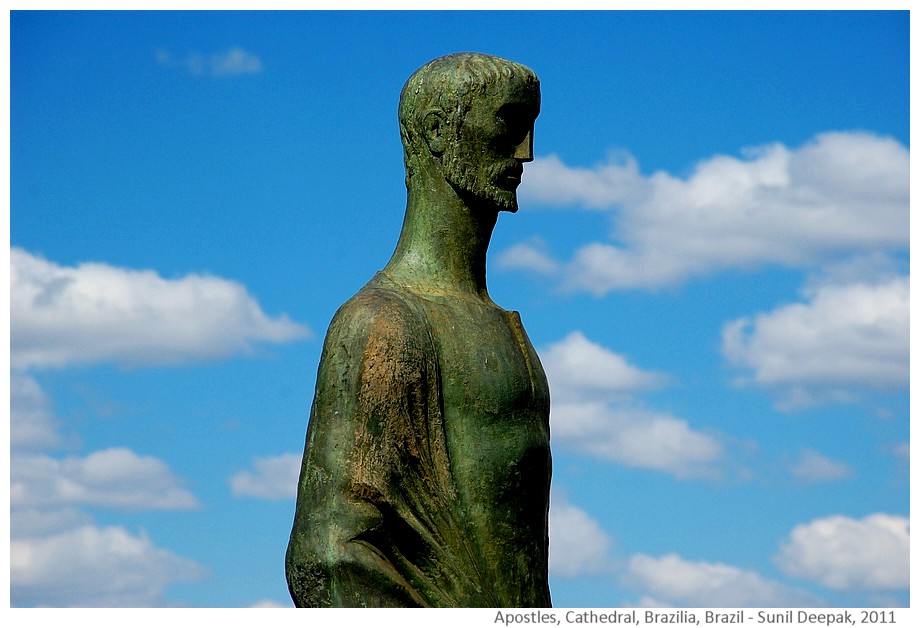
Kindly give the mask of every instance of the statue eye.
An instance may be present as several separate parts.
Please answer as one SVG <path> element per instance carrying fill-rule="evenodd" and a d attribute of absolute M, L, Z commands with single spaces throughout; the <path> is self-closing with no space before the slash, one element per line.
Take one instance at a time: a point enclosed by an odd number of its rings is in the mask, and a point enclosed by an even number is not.
<path fill-rule="evenodd" d="M 511 103 L 501 106 L 497 114 L 498 119 L 504 124 L 504 134 L 512 143 L 517 144 L 524 140 L 532 125 L 535 117 L 531 112 L 529 108 L 522 104 Z"/>

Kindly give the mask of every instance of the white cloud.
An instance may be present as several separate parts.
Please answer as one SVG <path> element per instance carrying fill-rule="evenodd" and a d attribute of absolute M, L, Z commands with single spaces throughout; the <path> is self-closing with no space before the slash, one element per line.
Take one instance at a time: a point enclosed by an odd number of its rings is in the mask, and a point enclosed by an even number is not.
<path fill-rule="evenodd" d="M 155 546 L 145 534 L 134 535 L 119 527 L 97 528 L 91 516 L 79 508 L 89 506 L 137 510 L 198 508 L 198 502 L 163 461 L 122 448 L 105 449 L 88 455 L 57 459 L 36 451 L 59 445 L 49 400 L 33 377 L 13 373 L 11 382 L 10 531 L 11 581 L 11 606 L 154 606 L 164 604 L 163 587 L 173 582 L 200 579 L 205 573 L 203 566 Z"/>
<path fill-rule="evenodd" d="M 199 507 L 193 494 L 180 486 L 180 482 L 164 462 L 154 457 L 138 455 L 125 448 L 111 448 L 91 453 L 86 458 L 74 456 L 58 460 L 45 455 L 13 454 L 10 461 L 11 484 L 10 489 L 11 506 L 16 509 L 23 508 L 86 505 L 132 509 L 189 509 Z"/>
<path fill-rule="evenodd" d="M 811 449 L 805 449 L 789 469 L 795 477 L 807 482 L 824 482 L 840 480 L 852 476 L 853 472 L 847 465 L 830 459 Z"/>
<path fill-rule="evenodd" d="M 291 499 L 295 498 L 301 465 L 302 455 L 289 453 L 269 457 L 257 458 L 254 462 L 254 471 L 243 470 L 233 475 L 229 480 L 233 496 L 248 496 L 273 500 Z"/>
<path fill-rule="evenodd" d="M 825 263 L 815 272 L 809 276 L 805 289 L 805 293 L 813 293 L 825 286 L 832 285 L 875 284 L 886 283 L 903 276 L 900 267 L 904 266 L 893 256 L 877 251 L 868 252 Z"/>
<path fill-rule="evenodd" d="M 16 369 L 66 366 L 71 364 L 110 361 L 131 365 L 176 363 L 217 358 L 251 350 L 256 342 L 285 342 L 310 336 L 309 330 L 283 315 L 276 319 L 268 318 L 241 284 L 216 277 L 191 274 L 179 279 L 164 279 L 154 272 L 119 268 L 99 263 L 85 263 L 75 267 L 60 266 L 14 247 L 11 251 L 11 365 Z"/>
<path fill-rule="evenodd" d="M 640 369 L 630 364 L 624 357 L 588 340 L 579 332 L 573 332 L 561 341 L 540 351 L 541 360 L 547 373 L 552 393 L 551 426 L 554 442 L 582 453 L 628 466 L 655 470 L 672 474 L 679 478 L 710 477 L 719 475 L 716 466 L 723 456 L 723 445 L 714 437 L 691 429 L 687 422 L 666 413 L 650 411 L 637 406 L 632 399 L 639 392 L 659 387 L 667 380 L 664 375 Z"/>
<path fill-rule="evenodd" d="M 560 266 L 563 286 L 600 295 L 619 288 L 671 286 L 696 275 L 732 268 L 745 268 L 772 263 L 804 268 L 874 251 L 888 252 L 906 250 L 909 244 L 909 150 L 894 140 L 858 132 L 823 133 L 796 150 L 777 144 L 745 150 L 743 158 L 717 156 L 700 162 L 687 179 L 660 172 L 645 177 L 631 157 L 621 157 L 590 169 L 569 167 L 554 156 L 540 158 L 530 165 L 521 188 L 522 201 L 609 211 L 613 221 L 613 242 L 592 242 L 579 249 L 566 264 L 521 248 L 510 257 L 517 268 L 529 264 L 539 273 Z"/>
<path fill-rule="evenodd" d="M 193 75 L 206 75 L 214 77 L 232 76 L 261 73 L 263 69 L 262 59 L 238 46 L 220 52 L 206 55 L 197 52 L 193 52 L 182 58 L 176 58 L 168 51 L 163 49 L 156 51 L 156 58 L 159 64 L 165 67 L 175 67 L 184 69 Z"/>
<path fill-rule="evenodd" d="M 33 539 L 50 536 L 92 523 L 92 516 L 72 506 L 45 508 L 14 507 L 11 503 L 10 530 L 11 539 L 33 538 Z"/>
<path fill-rule="evenodd" d="M 62 442 L 57 430 L 57 422 L 52 414 L 51 401 L 32 377 L 12 372 L 10 380 L 10 445 L 12 450 L 43 450 L 58 446 Z"/>
<path fill-rule="evenodd" d="M 657 558 L 643 554 L 635 554 L 629 559 L 625 576 L 628 583 L 647 592 L 640 605 L 645 606 L 712 607 L 812 607 L 821 605 L 820 601 L 810 594 L 764 578 L 757 573 L 726 564 L 701 561 L 688 561 L 674 554 Z"/>
<path fill-rule="evenodd" d="M 832 589 L 850 591 L 891 591 L 908 589 L 910 577 L 910 527 L 908 518 L 884 514 L 873 514 L 859 520 L 840 515 L 815 520 L 795 527 L 788 540 L 782 546 L 776 561 L 780 568 L 789 575 L 814 581 Z"/>
<path fill-rule="evenodd" d="M 289 608 L 293 605 L 290 603 L 282 603 L 275 600 L 269 599 L 263 599 L 255 602 L 250 605 L 250 608 Z"/>
<path fill-rule="evenodd" d="M 261 60 L 253 54 L 248 52 L 240 47 L 233 47 L 223 52 L 214 54 L 210 58 L 210 65 L 211 73 L 215 76 L 221 76 L 259 73 L 263 70 Z"/>
<path fill-rule="evenodd" d="M 198 563 L 154 546 L 145 533 L 135 536 L 120 527 L 99 528 L 88 524 L 40 538 L 13 538 L 10 544 L 10 598 L 12 606 L 146 607 L 163 604 L 163 588 L 173 582 L 201 580 L 208 571 Z"/>
<path fill-rule="evenodd" d="M 559 272 L 561 265 L 546 253 L 542 244 L 519 243 L 502 252 L 497 259 L 497 267 L 504 269 L 525 269 L 543 275 L 552 276 Z"/>
<path fill-rule="evenodd" d="M 566 578 L 570 578 L 607 571 L 611 567 L 609 552 L 612 546 L 611 540 L 596 520 L 581 509 L 570 504 L 563 496 L 553 493 L 549 515 L 550 537 L 549 556 L 549 567 L 551 575 Z"/>
<path fill-rule="evenodd" d="M 575 205 L 594 210 L 607 210 L 616 205 L 638 202 L 650 193 L 649 183 L 640 174 L 638 164 L 632 156 L 626 153 L 610 154 L 609 163 L 589 168 L 568 167 L 555 154 L 538 158 L 526 166 L 526 174 L 519 189 L 520 198 L 529 202 L 566 206 Z"/>
<path fill-rule="evenodd" d="M 909 378 L 910 293 L 908 277 L 899 277 L 880 284 L 857 283 L 846 285 L 828 285 L 816 288 L 807 302 L 787 305 L 770 312 L 729 322 L 723 329 L 722 353 L 736 366 L 752 372 L 749 381 L 775 391 L 779 396 L 781 406 L 791 407 L 829 400 L 847 400 L 853 398 L 855 391 L 870 389 L 890 390 L 907 387 Z"/>
<path fill-rule="evenodd" d="M 659 388 L 665 383 L 666 377 L 657 373 L 644 371 L 628 363 L 625 357 L 588 340 L 580 331 L 574 331 L 560 341 L 550 345 L 539 353 L 552 390 L 553 399 L 567 400 L 574 399 L 624 398 L 641 391 Z"/>
<path fill-rule="evenodd" d="M 679 479 L 719 476 L 717 466 L 723 456 L 723 445 L 714 437 L 691 429 L 686 421 L 674 417 L 668 414 L 627 407 L 613 407 L 597 403 L 554 404 L 551 416 L 552 435 L 560 444 L 591 456 L 633 467 L 649 469 L 672 474 Z"/>

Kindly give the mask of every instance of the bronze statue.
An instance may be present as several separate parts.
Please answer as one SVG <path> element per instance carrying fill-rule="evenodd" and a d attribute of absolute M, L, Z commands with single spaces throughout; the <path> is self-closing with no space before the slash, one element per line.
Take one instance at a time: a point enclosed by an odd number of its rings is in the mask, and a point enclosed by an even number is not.
<path fill-rule="evenodd" d="M 336 313 L 325 340 L 305 446 L 294 524 L 286 559 L 287 580 L 295 605 L 309 607 L 548 607 L 548 507 L 551 466 L 549 443 L 549 390 L 539 359 L 524 331 L 517 312 L 503 310 L 490 299 L 486 286 L 486 252 L 499 211 L 517 211 L 516 193 L 525 163 L 532 160 L 532 132 L 540 105 L 539 80 L 529 68 L 496 57 L 463 52 L 437 59 L 420 68 L 405 85 L 400 98 L 399 119 L 407 173 L 408 203 L 401 236 L 390 262 Z"/>

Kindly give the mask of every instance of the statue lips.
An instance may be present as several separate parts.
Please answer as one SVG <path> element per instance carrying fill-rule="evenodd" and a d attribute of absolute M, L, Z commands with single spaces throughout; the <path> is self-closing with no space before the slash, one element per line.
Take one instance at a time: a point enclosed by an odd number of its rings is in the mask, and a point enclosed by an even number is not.
<path fill-rule="evenodd" d="M 521 183 L 523 171 L 523 165 L 516 162 L 504 172 L 501 178 L 509 184 L 511 189 L 516 188 Z"/>

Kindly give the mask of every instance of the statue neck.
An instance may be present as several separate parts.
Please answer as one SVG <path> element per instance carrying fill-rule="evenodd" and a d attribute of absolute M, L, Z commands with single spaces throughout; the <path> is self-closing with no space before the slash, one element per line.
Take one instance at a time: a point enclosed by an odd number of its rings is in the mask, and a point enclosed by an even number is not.
<path fill-rule="evenodd" d="M 460 197 L 454 189 L 442 176 L 432 177 L 419 173 L 409 184 L 407 208 L 400 238 L 395 251 L 384 272 L 395 281 L 417 292 L 433 294 L 462 294 L 474 296 L 490 301 L 486 284 L 486 253 L 497 218 L 498 210 L 487 202 L 472 201 Z"/>

